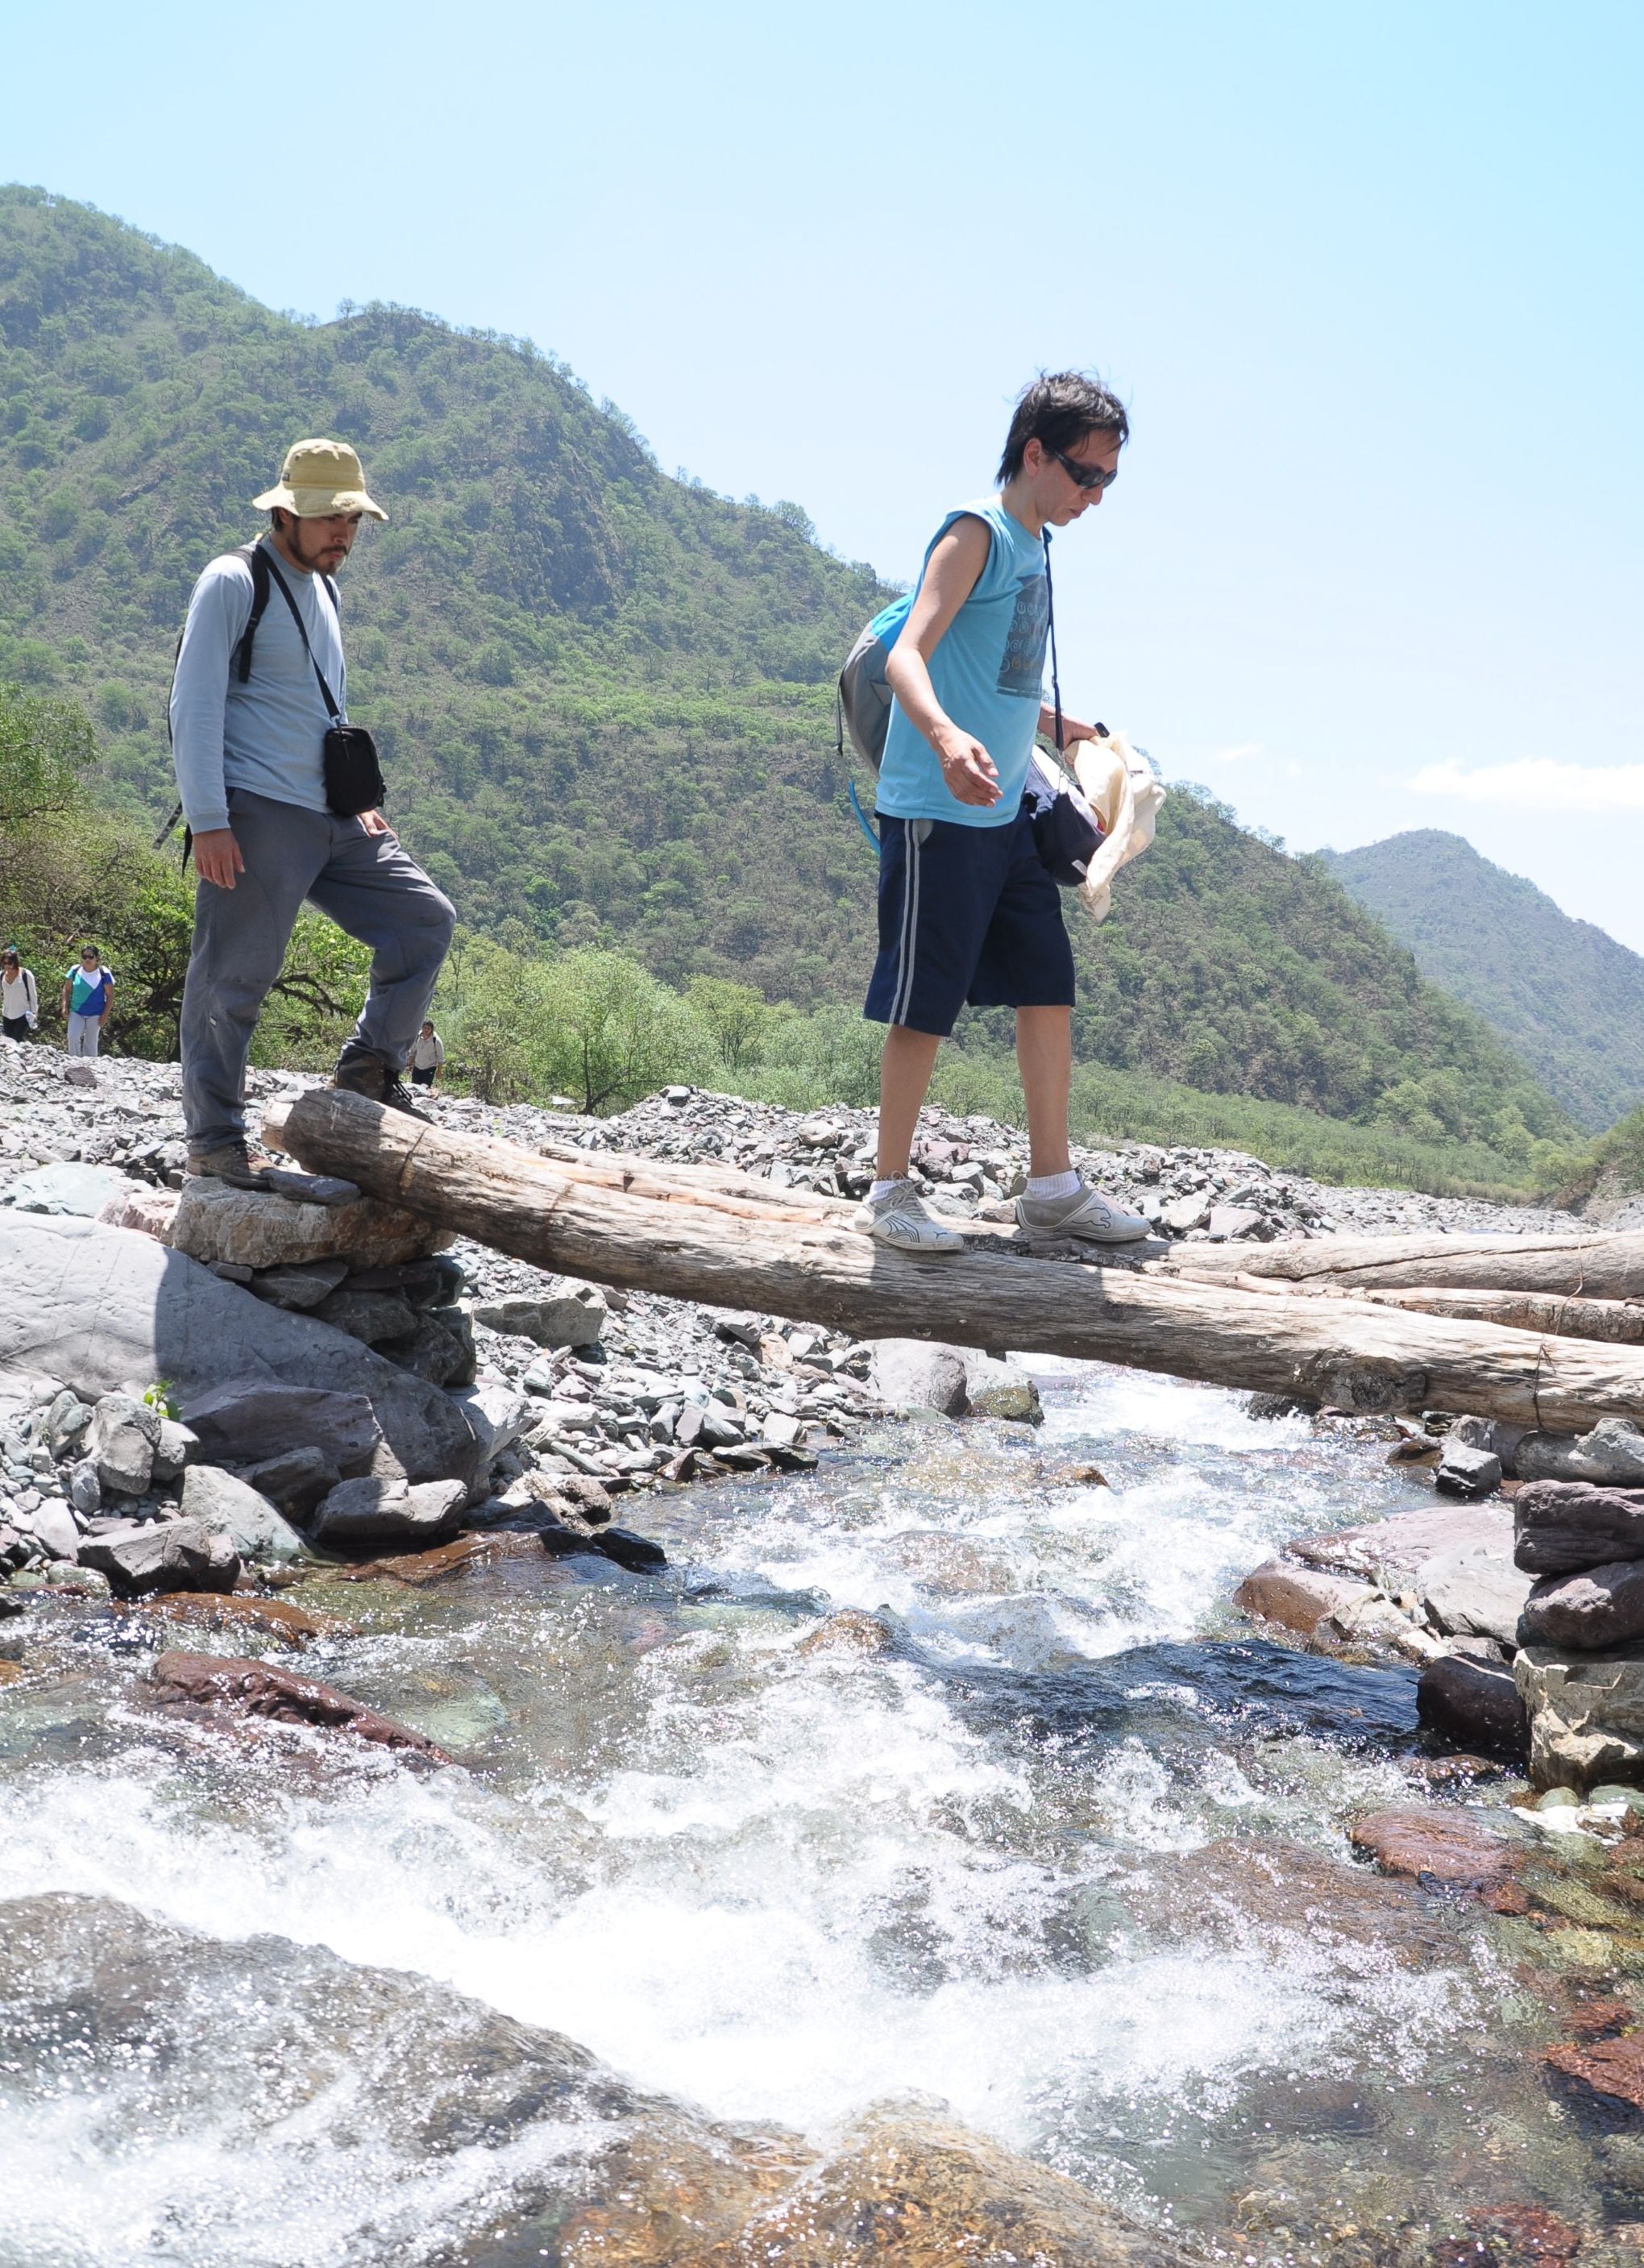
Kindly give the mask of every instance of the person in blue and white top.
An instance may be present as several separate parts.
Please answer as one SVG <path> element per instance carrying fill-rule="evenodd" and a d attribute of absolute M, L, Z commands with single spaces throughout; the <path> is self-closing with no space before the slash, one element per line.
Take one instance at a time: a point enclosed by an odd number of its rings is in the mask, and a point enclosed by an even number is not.
<path fill-rule="evenodd" d="M 877 1169 L 860 1223 L 875 1241 L 917 1253 L 956 1253 L 964 1240 L 926 1211 L 910 1177 L 910 1148 L 940 1047 L 963 1005 L 1013 1007 L 1029 1133 L 1029 1174 L 1017 1218 L 1032 1240 L 1123 1243 L 1146 1235 L 1147 1224 L 1081 1183 L 1067 1147 L 1074 970 L 1057 885 L 1040 859 L 1023 799 L 1036 734 L 1054 733 L 1055 713 L 1042 699 L 1049 613 L 1048 531 L 1069 526 L 1095 507 L 1116 476 L 1130 425 L 1123 403 L 1100 381 L 1071 371 L 1038 378 L 1017 401 L 993 494 L 948 512 L 933 537 L 885 672 L 893 699 L 880 776 L 878 950 L 864 1014 L 888 1026 L 882 1054 Z M 1095 727 L 1063 715 L 1065 740 L 1094 738 Z"/>
<path fill-rule="evenodd" d="M 68 1054 L 94 1059 L 98 1055 L 101 1034 L 111 1011 L 114 989 L 113 972 L 102 962 L 98 946 L 89 944 L 84 947 L 79 961 L 66 970 L 62 996 L 62 1012 L 66 1019 Z"/>

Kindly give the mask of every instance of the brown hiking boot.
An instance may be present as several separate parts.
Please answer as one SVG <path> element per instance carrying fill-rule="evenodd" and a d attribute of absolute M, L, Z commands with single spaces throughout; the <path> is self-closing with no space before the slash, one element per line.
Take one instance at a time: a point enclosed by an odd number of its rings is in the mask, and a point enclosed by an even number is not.
<path fill-rule="evenodd" d="M 237 1189 L 266 1191 L 271 1187 L 268 1177 L 273 1169 L 266 1158 L 253 1158 L 243 1138 L 204 1149 L 189 1147 L 184 1167 L 187 1175 L 217 1180 Z"/>
<path fill-rule="evenodd" d="M 379 1104 L 404 1113 L 423 1123 L 431 1123 L 425 1113 L 416 1108 L 410 1092 L 397 1071 L 379 1056 L 365 1050 L 352 1052 L 345 1049 L 334 1071 L 332 1085 L 335 1089 L 361 1094 Z"/>

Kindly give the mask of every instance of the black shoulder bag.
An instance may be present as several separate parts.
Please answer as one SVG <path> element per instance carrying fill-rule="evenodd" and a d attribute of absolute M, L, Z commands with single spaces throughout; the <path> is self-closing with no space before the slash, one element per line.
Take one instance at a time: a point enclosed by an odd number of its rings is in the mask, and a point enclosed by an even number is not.
<path fill-rule="evenodd" d="M 1068 785 L 1061 763 L 1065 745 L 1056 644 L 1049 529 L 1043 532 L 1047 593 L 1047 609 L 1056 731 L 1057 772 L 1036 756 L 1030 768 L 1027 794 L 1036 849 L 1042 864 L 1058 885 L 1074 888 L 1085 881 L 1088 863 L 1103 836 L 1097 818 L 1076 785 Z M 1107 738 L 1106 727 L 1099 723 L 1095 729 L 1098 737 Z"/>
<path fill-rule="evenodd" d="M 323 740 L 323 775 L 328 809 L 335 816 L 352 817 L 380 806 L 386 800 L 386 791 L 373 737 L 366 728 L 346 724 L 313 653 L 296 600 L 271 556 L 267 563 L 288 605 L 317 680 L 332 723 Z M 323 579 L 335 611 L 339 608 L 335 588 L 328 577 Z"/>

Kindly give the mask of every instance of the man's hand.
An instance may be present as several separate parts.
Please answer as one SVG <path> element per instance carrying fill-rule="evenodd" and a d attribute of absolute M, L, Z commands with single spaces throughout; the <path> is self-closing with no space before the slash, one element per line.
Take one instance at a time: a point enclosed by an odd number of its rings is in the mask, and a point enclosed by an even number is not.
<path fill-rule="evenodd" d="M 369 836 L 391 835 L 393 831 L 389 824 L 380 811 L 372 809 L 358 814 L 365 833 Z"/>
<path fill-rule="evenodd" d="M 1073 718 L 1065 712 L 1061 719 L 1064 744 L 1101 737 L 1095 725 Z M 1041 709 L 1039 730 L 1042 735 L 1054 742 L 1055 735 L 1055 713 L 1052 705 L 1045 704 Z"/>
<path fill-rule="evenodd" d="M 998 803 L 1000 794 L 996 768 L 984 746 L 979 740 L 950 725 L 933 743 L 948 791 L 962 803 L 986 807 Z"/>
<path fill-rule="evenodd" d="M 192 850 L 199 877 L 219 888 L 232 890 L 237 874 L 245 872 L 243 858 L 231 828 L 222 828 L 195 834 L 192 840 Z"/>

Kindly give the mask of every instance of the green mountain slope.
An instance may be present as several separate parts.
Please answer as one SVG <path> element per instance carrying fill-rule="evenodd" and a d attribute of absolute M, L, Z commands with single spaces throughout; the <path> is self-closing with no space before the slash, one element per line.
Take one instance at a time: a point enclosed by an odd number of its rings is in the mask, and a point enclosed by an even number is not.
<path fill-rule="evenodd" d="M 1644 960 L 1592 924 L 1570 917 L 1532 884 L 1483 858 L 1462 836 L 1424 828 L 1347 853 L 1321 853 L 1330 871 L 1412 952 L 1424 974 L 1486 1018 L 1578 1123 L 1590 1132 L 1605 1129 L 1644 1101 Z"/>
<path fill-rule="evenodd" d="M 0 190 L 0 676 L 88 702 L 103 740 L 107 796 L 148 814 L 171 802 L 162 709 L 172 649 L 193 576 L 206 558 L 255 530 L 248 505 L 295 437 L 335 431 L 358 445 L 392 524 L 365 530 L 344 586 L 352 711 L 383 742 L 394 821 L 472 924 L 493 929 L 512 917 L 551 946 L 619 942 L 675 984 L 699 973 L 730 976 L 806 1005 L 859 996 L 871 957 L 874 866 L 847 813 L 832 741 L 831 672 L 883 591 L 872 571 L 822 552 L 798 506 L 741 504 L 662 475 L 630 426 L 552 359 L 515 342 L 461 333 L 415 312 L 373 306 L 318 327 L 269 312 L 183 253 L 82 206 L 16 187 Z M 1119 879 L 1113 918 L 1100 933 L 1074 917 L 1084 998 L 1079 1039 L 1088 1060 L 1524 1154 L 1530 1138 L 1565 1132 L 1561 1114 L 1479 1020 L 1424 983 L 1407 955 L 1316 866 L 1286 858 L 1207 801 L 1174 795 L 1151 852 Z"/>

